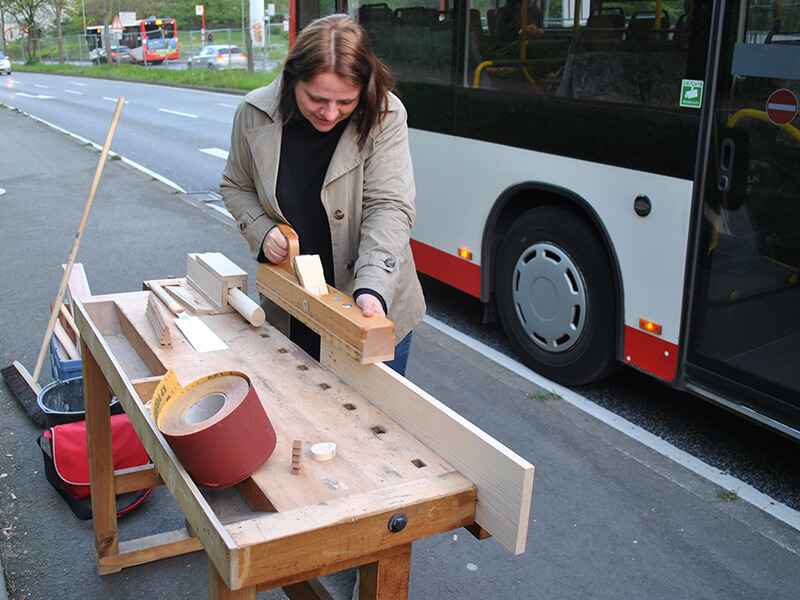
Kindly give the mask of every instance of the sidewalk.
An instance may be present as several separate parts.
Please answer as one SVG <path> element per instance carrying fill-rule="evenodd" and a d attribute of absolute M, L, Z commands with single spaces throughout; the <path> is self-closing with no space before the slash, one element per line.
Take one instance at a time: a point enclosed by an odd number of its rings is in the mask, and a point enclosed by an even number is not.
<path fill-rule="evenodd" d="M 477 542 L 462 529 L 415 544 L 410 597 L 417 600 L 639 598 L 646 599 L 794 599 L 800 586 L 800 534 L 636 443 L 425 324 L 415 334 L 408 377 L 536 465 L 533 512 L 527 553 L 514 558 L 492 540 Z M 11 600 L 146 599 L 207 598 L 206 560 L 202 552 L 148 564 L 100 578 L 96 571 L 91 523 L 78 521 L 45 480 L 34 427 L 0 383 L 3 434 L 0 438 L 0 550 Z M 8 191 L 0 200 L 0 366 L 19 360 L 32 368 L 69 248 L 96 165 L 98 153 L 22 115 L 0 108 L 0 131 L 7 142 L 0 156 L 0 187 Z M 142 280 L 185 274 L 186 252 L 218 250 L 251 273 L 254 265 L 236 229 L 219 217 L 118 161 L 109 162 L 79 254 L 95 294 L 141 289 Z M 184 520 L 168 492 L 162 486 L 140 510 L 120 521 L 122 540 L 180 527 Z M 279 590 L 259 594 L 259 600 L 285 598 Z"/>

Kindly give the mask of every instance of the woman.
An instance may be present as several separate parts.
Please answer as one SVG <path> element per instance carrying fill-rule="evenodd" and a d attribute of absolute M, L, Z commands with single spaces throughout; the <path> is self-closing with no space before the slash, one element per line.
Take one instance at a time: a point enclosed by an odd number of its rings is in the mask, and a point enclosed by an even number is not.
<path fill-rule="evenodd" d="M 413 171 L 409 151 L 405 108 L 390 91 L 393 81 L 387 68 L 371 51 L 365 32 L 346 15 L 335 15 L 316 20 L 304 29 L 286 60 L 282 74 L 270 85 L 250 92 L 237 111 L 232 132 L 231 147 L 221 186 L 224 201 L 258 261 L 280 263 L 287 259 L 287 241 L 275 225 L 288 222 L 299 234 L 301 254 L 320 254 L 327 282 L 353 297 L 365 316 L 385 315 L 394 321 L 397 345 L 394 360 L 388 365 L 404 375 L 411 339 L 411 332 L 424 316 L 425 305 L 408 240 L 415 216 Z M 267 306 L 268 319 L 311 355 L 319 359 L 319 338 L 299 322 L 279 316 L 277 306 Z"/>

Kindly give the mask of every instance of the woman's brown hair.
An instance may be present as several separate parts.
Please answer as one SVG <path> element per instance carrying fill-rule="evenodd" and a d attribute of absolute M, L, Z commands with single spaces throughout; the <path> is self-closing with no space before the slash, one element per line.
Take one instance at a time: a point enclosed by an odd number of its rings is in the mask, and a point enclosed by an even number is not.
<path fill-rule="evenodd" d="M 388 108 L 388 94 L 394 86 L 394 81 L 389 70 L 372 51 L 365 31 L 347 15 L 335 14 L 315 20 L 303 29 L 286 59 L 283 71 L 280 104 L 280 110 L 285 123 L 297 112 L 294 96 L 295 84 L 299 81 L 307 82 L 318 74 L 330 72 L 348 80 L 361 88 L 359 103 L 353 115 L 357 130 L 359 147 L 363 147 L 372 128 L 381 121 Z"/>

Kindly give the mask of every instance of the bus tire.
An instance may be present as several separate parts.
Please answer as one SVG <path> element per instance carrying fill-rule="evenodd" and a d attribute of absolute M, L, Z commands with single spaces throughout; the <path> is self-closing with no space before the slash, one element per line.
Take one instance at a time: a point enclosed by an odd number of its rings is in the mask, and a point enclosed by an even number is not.
<path fill-rule="evenodd" d="M 519 217 L 503 239 L 498 250 L 495 274 L 495 293 L 500 321 L 512 345 L 528 366 L 548 378 L 565 385 L 580 385 L 594 382 L 608 375 L 615 365 L 617 306 L 614 278 L 605 248 L 590 225 L 578 215 L 564 207 L 547 205 L 530 210 Z"/>

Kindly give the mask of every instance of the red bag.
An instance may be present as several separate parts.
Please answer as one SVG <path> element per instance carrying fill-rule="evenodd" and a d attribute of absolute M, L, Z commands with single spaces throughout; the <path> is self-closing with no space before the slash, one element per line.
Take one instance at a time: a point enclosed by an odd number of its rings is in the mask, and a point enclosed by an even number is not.
<path fill-rule="evenodd" d="M 86 425 L 84 420 L 55 426 L 45 431 L 37 439 L 44 456 L 45 472 L 48 480 L 65 500 L 78 518 L 84 520 L 91 519 L 90 486 Z M 125 414 L 111 416 L 112 453 L 114 469 L 120 469 L 141 466 L 149 464 L 149 457 Z M 152 488 L 138 492 L 132 501 L 118 510 L 118 517 L 126 514 L 140 505 L 151 494 Z"/>

